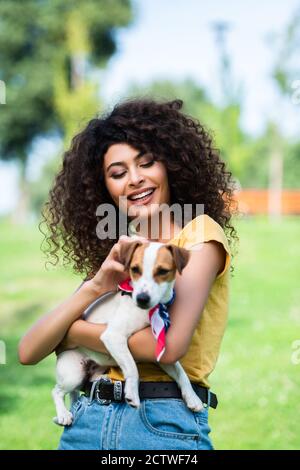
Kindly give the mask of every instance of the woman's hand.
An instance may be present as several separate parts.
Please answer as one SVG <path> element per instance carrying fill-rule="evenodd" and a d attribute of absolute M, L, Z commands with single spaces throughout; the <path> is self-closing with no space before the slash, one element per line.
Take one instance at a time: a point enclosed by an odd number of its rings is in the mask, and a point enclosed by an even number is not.
<path fill-rule="evenodd" d="M 118 284 L 124 280 L 129 276 L 129 272 L 125 270 L 125 266 L 120 262 L 120 251 L 122 246 L 127 243 L 131 243 L 137 240 L 143 243 L 148 241 L 146 238 L 138 236 L 130 237 L 123 235 L 116 244 L 114 244 L 107 257 L 94 277 L 90 280 L 85 282 L 80 289 L 91 290 L 97 294 L 101 295 L 101 293 L 111 291 L 116 291 Z M 73 349 L 79 346 L 75 339 L 81 325 L 83 320 L 81 319 L 73 322 L 63 339 L 55 349 L 56 355 L 57 355 L 66 350 Z"/>
<path fill-rule="evenodd" d="M 117 291 L 117 285 L 124 280 L 129 276 L 129 272 L 125 269 L 124 265 L 120 261 L 120 253 L 121 245 L 137 240 L 143 243 L 148 241 L 146 238 L 138 236 L 131 237 L 122 235 L 117 243 L 113 245 L 113 246 L 104 262 L 102 263 L 101 267 L 94 277 L 90 280 L 85 283 L 95 290 L 97 292 L 103 292 L 103 289 L 107 291 Z"/>

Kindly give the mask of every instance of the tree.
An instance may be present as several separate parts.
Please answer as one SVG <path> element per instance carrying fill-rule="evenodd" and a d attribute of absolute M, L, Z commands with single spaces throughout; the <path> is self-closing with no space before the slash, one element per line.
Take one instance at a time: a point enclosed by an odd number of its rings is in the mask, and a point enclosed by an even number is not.
<path fill-rule="evenodd" d="M 300 68 L 298 57 L 298 50 L 300 43 L 300 8 L 293 16 L 288 26 L 282 34 L 275 36 L 275 40 L 279 40 L 279 46 L 276 61 L 272 72 L 272 76 L 277 86 L 278 94 L 278 102 L 280 103 L 279 98 L 291 103 L 292 101 L 293 84 L 296 78 L 299 78 Z M 270 162 L 269 172 L 270 210 L 270 215 L 275 219 L 280 217 L 281 213 L 281 196 L 284 179 L 284 175 L 286 162 L 284 152 L 285 142 L 280 128 L 282 117 L 277 114 L 272 123 Z"/>
<path fill-rule="evenodd" d="M 299 79 L 300 71 L 300 65 L 298 57 L 298 53 L 300 44 L 300 7 L 292 16 L 292 18 L 287 27 L 280 35 L 272 35 L 271 39 L 272 43 L 279 42 L 277 58 L 273 70 L 272 75 L 281 93 L 286 96 L 290 97 L 292 90 L 292 85 L 293 81 Z"/>
<path fill-rule="evenodd" d="M 15 159 L 19 162 L 21 175 L 22 197 L 26 192 L 26 166 L 31 147 L 35 139 L 56 129 L 63 136 L 69 132 L 68 120 L 65 112 L 56 110 L 59 86 L 65 85 L 65 92 L 74 88 L 74 71 L 78 62 L 75 52 L 76 44 L 70 49 L 70 29 L 75 22 L 73 13 L 76 12 L 77 24 L 85 31 L 89 46 L 85 56 L 85 64 L 90 70 L 94 67 L 104 67 L 111 56 L 116 50 L 115 28 L 128 25 L 132 19 L 130 0 L 49 0 L 32 0 L 16 1 L 8 0 L 0 3 L 0 78 L 6 85 L 6 105 L 0 106 L 0 157 L 5 160 Z M 92 95 L 95 90 L 89 85 L 82 91 L 82 96 Z"/>

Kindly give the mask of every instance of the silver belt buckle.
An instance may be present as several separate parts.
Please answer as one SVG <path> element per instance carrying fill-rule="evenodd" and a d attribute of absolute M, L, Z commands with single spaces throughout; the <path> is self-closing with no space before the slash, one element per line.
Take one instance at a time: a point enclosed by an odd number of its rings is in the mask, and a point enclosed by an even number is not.
<path fill-rule="evenodd" d="M 99 397 L 100 392 L 99 388 L 101 384 L 114 384 L 113 393 L 115 402 L 116 401 L 122 401 L 122 382 L 120 381 L 113 382 L 110 378 L 105 377 L 101 377 L 103 378 L 100 378 L 97 384 L 95 393 L 97 401 L 102 405 L 108 405 L 113 401 L 110 399 L 104 399 Z"/>

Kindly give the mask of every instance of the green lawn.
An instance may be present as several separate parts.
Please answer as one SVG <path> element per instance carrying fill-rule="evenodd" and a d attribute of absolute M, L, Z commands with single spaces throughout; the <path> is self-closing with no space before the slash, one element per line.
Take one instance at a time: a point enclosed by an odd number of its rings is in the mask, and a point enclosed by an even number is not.
<path fill-rule="evenodd" d="M 251 218 L 238 221 L 237 227 L 240 238 L 239 254 L 235 261 L 235 274 L 231 281 L 230 317 L 216 370 L 211 377 L 212 388 L 219 396 L 219 408 L 211 411 L 210 420 L 214 445 L 219 449 L 300 449 L 300 406 L 299 401 L 300 379 L 300 364 L 294 365 L 291 360 L 293 341 L 300 339 L 300 291 L 299 287 L 300 261 L 300 218 L 286 217 L 279 223 L 271 224 L 265 217 L 255 219 Z M 61 429 L 51 423 L 55 412 L 51 397 L 51 389 L 54 384 L 55 357 L 50 357 L 35 366 L 20 366 L 17 359 L 17 345 L 20 337 L 40 315 L 52 308 L 71 293 L 80 282 L 79 278 L 61 269 L 45 270 L 43 257 L 39 248 L 42 236 L 35 227 L 13 227 L 3 221 L 0 225 L 0 279 L 1 283 L 0 338 L 6 345 L 6 365 L 0 365 L 0 449 L 56 449 Z"/>

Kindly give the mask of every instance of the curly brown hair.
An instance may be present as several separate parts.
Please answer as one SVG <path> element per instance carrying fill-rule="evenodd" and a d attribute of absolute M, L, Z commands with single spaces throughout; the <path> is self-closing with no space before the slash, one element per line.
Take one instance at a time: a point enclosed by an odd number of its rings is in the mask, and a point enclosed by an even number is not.
<path fill-rule="evenodd" d="M 116 240 L 99 240 L 96 233 L 96 227 L 100 219 L 96 214 L 97 207 L 103 203 L 112 203 L 118 211 L 105 186 L 103 170 L 104 155 L 112 144 L 126 143 L 137 150 L 151 152 L 156 160 L 162 161 L 166 166 L 170 188 L 171 204 L 193 204 L 192 219 L 196 216 L 196 204 L 204 204 L 204 212 L 222 226 L 227 236 L 231 251 L 238 239 L 235 228 L 229 223 L 234 213 L 235 202 L 233 197 L 234 185 L 231 172 L 226 170 L 225 164 L 220 158 L 218 150 L 214 147 L 211 135 L 199 121 L 181 112 L 183 101 L 178 99 L 171 101 L 159 101 L 148 98 L 135 98 L 126 100 L 114 106 L 112 111 L 89 121 L 86 127 L 72 139 L 70 149 L 64 153 L 62 168 L 56 177 L 47 202 L 43 209 L 41 226 L 46 223 L 48 231 L 44 235 L 48 245 L 44 250 L 51 258 L 51 263 L 55 265 L 59 260 L 58 252 L 62 254 L 63 264 L 72 264 L 74 271 L 90 278 L 97 272 Z"/>

